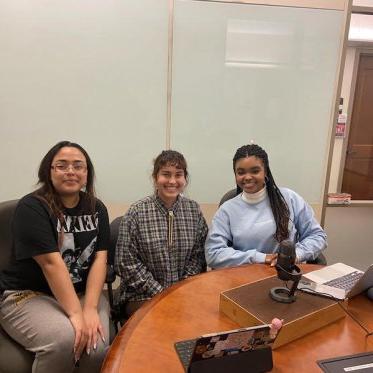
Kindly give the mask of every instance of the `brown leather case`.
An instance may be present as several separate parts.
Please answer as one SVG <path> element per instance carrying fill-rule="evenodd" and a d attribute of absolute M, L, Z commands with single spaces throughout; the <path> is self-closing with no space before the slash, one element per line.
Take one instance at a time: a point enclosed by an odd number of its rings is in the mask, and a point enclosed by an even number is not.
<path fill-rule="evenodd" d="M 345 316 L 345 314 L 337 302 L 330 299 L 297 291 L 296 296 L 296 301 L 292 303 L 279 303 L 270 298 L 269 293 L 270 289 L 274 287 L 283 286 L 283 282 L 275 276 L 252 283 L 248 284 L 222 292 L 220 296 L 220 311 L 239 324 L 244 327 L 270 323 L 274 317 L 284 320 L 284 325 L 279 335 L 276 340 L 273 349 L 294 340 L 339 319 Z"/>

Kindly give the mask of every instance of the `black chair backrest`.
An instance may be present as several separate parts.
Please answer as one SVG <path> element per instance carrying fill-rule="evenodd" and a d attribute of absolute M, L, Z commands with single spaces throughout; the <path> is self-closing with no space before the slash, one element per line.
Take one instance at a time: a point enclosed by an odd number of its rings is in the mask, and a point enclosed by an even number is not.
<path fill-rule="evenodd" d="M 11 200 L 9 201 L 1 202 L 0 205 L 0 270 L 6 267 L 9 262 L 11 255 L 13 241 L 12 236 L 12 221 L 15 210 L 19 200 Z"/>
<path fill-rule="evenodd" d="M 224 194 L 219 203 L 219 207 L 225 202 L 237 196 L 237 188 L 233 189 Z"/>
<path fill-rule="evenodd" d="M 114 264 L 115 252 L 117 240 L 118 239 L 119 229 L 120 224 L 123 217 L 121 216 L 116 218 L 110 223 L 110 241 L 108 253 L 108 262 L 111 266 L 112 265 Z"/>

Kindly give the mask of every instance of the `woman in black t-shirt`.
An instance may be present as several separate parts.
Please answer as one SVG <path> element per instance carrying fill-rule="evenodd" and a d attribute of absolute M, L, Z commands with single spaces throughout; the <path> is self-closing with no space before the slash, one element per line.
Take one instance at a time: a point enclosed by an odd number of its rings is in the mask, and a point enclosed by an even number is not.
<path fill-rule="evenodd" d="M 36 353 L 32 372 L 72 372 L 76 363 L 80 360 L 81 371 L 99 372 L 108 344 L 109 305 L 101 294 L 106 274 L 106 260 L 109 241 L 109 222 L 106 207 L 94 196 L 94 168 L 86 151 L 79 144 L 63 141 L 55 145 L 45 156 L 40 164 L 38 176 L 40 188 L 20 200 L 16 209 L 13 222 L 14 245 L 11 263 L 0 275 L 0 324 L 9 335 L 28 350 Z"/>

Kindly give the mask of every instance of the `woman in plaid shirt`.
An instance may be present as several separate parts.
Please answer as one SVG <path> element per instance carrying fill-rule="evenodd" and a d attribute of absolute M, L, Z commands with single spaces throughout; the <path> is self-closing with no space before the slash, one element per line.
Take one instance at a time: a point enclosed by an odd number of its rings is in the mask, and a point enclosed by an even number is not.
<path fill-rule="evenodd" d="M 190 276 L 206 270 L 206 265 L 204 253 L 204 245 L 208 229 L 207 225 L 198 204 L 182 195 L 188 180 L 187 164 L 183 155 L 176 151 L 167 150 L 158 155 L 154 162 L 154 166 L 152 175 L 155 188 L 155 193 L 134 203 L 123 217 L 119 230 L 115 258 L 115 270 L 121 278 L 120 295 L 120 302 L 125 306 L 125 313 L 129 316 L 139 308 L 144 302 L 171 285 Z"/>

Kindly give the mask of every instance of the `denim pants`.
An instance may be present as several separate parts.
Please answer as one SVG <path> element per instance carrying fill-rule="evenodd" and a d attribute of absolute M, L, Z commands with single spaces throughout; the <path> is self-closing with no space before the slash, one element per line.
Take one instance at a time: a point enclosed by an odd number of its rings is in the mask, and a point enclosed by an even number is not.
<path fill-rule="evenodd" d="M 0 298 L 0 324 L 10 337 L 36 355 L 32 368 L 32 373 L 39 373 L 52 372 L 56 373 L 81 372 L 99 372 L 108 347 L 109 339 L 109 306 L 105 297 L 101 295 L 98 308 L 100 318 L 105 334 L 105 343 L 99 338 L 96 351 L 92 349 L 89 356 L 84 352 L 79 361 L 79 368 L 75 368 L 73 348 L 75 336 L 75 332 L 69 319 L 54 297 L 28 290 L 21 291 L 5 291 Z M 84 303 L 84 296 L 80 296 L 80 301 Z"/>

